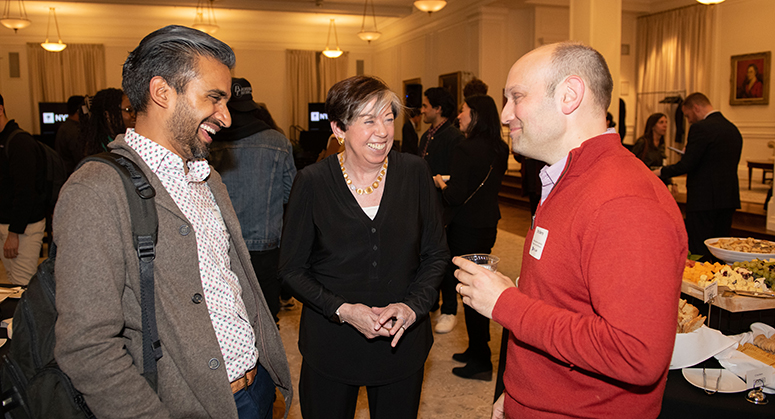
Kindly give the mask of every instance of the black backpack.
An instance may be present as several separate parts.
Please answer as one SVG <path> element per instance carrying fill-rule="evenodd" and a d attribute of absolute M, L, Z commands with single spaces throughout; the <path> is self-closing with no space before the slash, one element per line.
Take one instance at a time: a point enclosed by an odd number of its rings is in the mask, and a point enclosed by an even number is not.
<path fill-rule="evenodd" d="M 54 329 L 57 317 L 55 302 L 56 288 L 54 267 L 55 263 L 56 245 L 52 243 L 48 258 L 40 264 L 19 302 L 13 317 L 13 336 L 10 343 L 10 353 L 4 357 L 0 372 L 0 389 L 2 393 L 0 412 L 7 418 L 33 419 L 68 418 L 94 418 L 82 395 L 74 388 L 69 378 L 58 366 L 54 357 L 55 334 Z M 140 262 L 144 371 L 143 376 L 156 391 L 156 362 L 162 357 L 161 348 L 156 327 L 153 270 L 158 223 L 154 197 L 155 191 L 137 165 L 126 157 L 107 152 L 85 158 L 81 164 L 90 161 L 100 161 L 113 167 L 121 176 L 128 199 L 134 242 Z"/>
<path fill-rule="evenodd" d="M 44 158 L 45 174 L 44 181 L 41 190 L 37 191 L 41 194 L 41 201 L 43 202 L 46 214 L 52 213 L 59 195 L 61 189 L 68 177 L 67 169 L 63 160 L 59 154 L 53 149 L 40 141 L 36 141 Z M 26 132 L 21 129 L 17 129 L 10 133 L 6 142 L 6 158 L 8 155 L 8 145 L 11 139 L 19 133 Z"/>

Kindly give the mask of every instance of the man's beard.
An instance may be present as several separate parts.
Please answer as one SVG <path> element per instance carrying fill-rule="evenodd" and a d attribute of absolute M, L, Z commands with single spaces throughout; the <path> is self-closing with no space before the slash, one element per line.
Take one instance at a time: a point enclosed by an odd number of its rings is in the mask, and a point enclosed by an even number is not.
<path fill-rule="evenodd" d="M 174 143 L 178 145 L 180 151 L 183 155 L 184 160 L 203 159 L 209 155 L 209 144 L 199 139 L 198 135 L 199 127 L 203 121 L 198 122 L 193 110 L 183 101 L 179 101 L 176 106 L 174 114 L 168 123 L 168 128 L 172 135 Z M 214 120 L 214 125 L 219 125 Z M 193 131 L 190 130 L 193 125 Z"/>

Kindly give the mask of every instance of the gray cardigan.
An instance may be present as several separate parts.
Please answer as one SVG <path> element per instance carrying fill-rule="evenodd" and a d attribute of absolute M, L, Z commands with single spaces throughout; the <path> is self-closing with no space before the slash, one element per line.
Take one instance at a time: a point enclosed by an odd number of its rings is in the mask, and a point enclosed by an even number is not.
<path fill-rule="evenodd" d="M 132 240 L 126 196 L 118 174 L 105 164 L 90 162 L 74 173 L 62 189 L 54 216 L 54 235 L 58 250 L 56 265 L 57 290 L 56 359 L 62 369 L 83 394 L 88 405 L 98 418 L 237 418 L 237 412 L 219 345 L 203 297 L 204 293 L 199 272 L 196 238 L 191 226 L 160 181 L 136 153 L 119 137 L 108 146 L 115 152 L 129 157 L 141 167 L 155 189 L 159 228 L 155 271 L 156 315 L 163 356 L 158 363 L 158 396 L 140 374 L 142 367 L 142 336 L 138 263 Z M 207 181 L 218 204 L 231 237 L 230 248 L 231 267 L 240 280 L 243 300 L 255 331 L 259 362 L 269 373 L 286 400 L 286 412 L 291 403 L 292 383 L 283 344 L 257 282 L 235 213 L 219 174 L 213 170 Z"/>

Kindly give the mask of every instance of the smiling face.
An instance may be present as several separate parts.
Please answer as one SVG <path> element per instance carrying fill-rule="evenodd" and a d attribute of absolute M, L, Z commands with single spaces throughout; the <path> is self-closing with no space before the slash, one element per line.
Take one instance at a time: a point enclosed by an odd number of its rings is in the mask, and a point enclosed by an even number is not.
<path fill-rule="evenodd" d="M 377 99 L 375 98 L 365 107 L 362 113 L 355 118 L 345 132 L 335 133 L 336 135 L 345 137 L 345 149 L 347 153 L 359 162 L 371 165 L 381 165 L 391 148 L 394 137 L 394 115 L 391 107 L 387 106 L 381 110 L 374 109 Z"/>
<path fill-rule="evenodd" d="M 186 160 L 206 158 L 213 135 L 221 129 L 231 125 L 231 117 L 226 105 L 229 98 L 231 83 L 231 77 L 228 67 L 213 58 L 199 58 L 197 75 L 187 83 L 185 92 L 177 95 L 173 114 L 167 122 L 167 128 L 171 136 L 171 150 Z"/>
<path fill-rule="evenodd" d="M 563 135 L 564 122 L 560 117 L 560 113 L 553 97 L 548 97 L 546 93 L 546 84 L 545 75 L 540 69 L 550 65 L 551 50 L 545 49 L 539 49 L 528 54 L 515 63 L 509 73 L 506 84 L 505 94 L 507 101 L 501 114 L 501 122 L 509 126 L 513 152 L 552 164 L 552 160 L 554 142 Z"/>

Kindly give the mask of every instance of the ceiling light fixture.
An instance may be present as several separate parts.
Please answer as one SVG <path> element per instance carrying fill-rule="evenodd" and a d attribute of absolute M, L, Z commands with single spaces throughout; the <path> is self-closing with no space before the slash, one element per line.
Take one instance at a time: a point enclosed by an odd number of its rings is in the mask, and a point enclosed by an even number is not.
<path fill-rule="evenodd" d="M 212 35 L 218 31 L 219 27 L 217 24 L 213 7 L 213 0 L 198 0 L 196 11 L 195 20 L 192 26 L 193 28 Z M 206 20 L 204 19 L 206 14 Z"/>
<path fill-rule="evenodd" d="M 722 3 L 722 2 L 726 0 L 697 0 L 699 3 L 707 5 L 710 5 Z"/>
<path fill-rule="evenodd" d="M 364 6 L 364 11 L 361 30 L 358 35 L 361 40 L 366 41 L 370 44 L 371 41 L 377 39 L 381 36 L 381 32 L 377 31 L 377 25 L 375 13 L 374 8 L 373 0 L 371 1 L 372 9 L 372 14 L 374 26 L 374 30 L 370 31 L 365 31 L 365 22 L 367 15 L 367 7 L 370 0 L 366 0 Z"/>
<path fill-rule="evenodd" d="M 45 42 L 40 44 L 45 50 L 52 52 L 59 52 L 65 49 L 67 45 L 62 42 L 55 11 L 55 8 L 51 7 L 53 8 L 49 8 L 49 16 L 47 28 L 47 33 Z M 58 42 L 56 43 L 49 42 L 50 22 L 53 15 L 57 32 Z"/>
<path fill-rule="evenodd" d="M 0 24 L 10 29 L 13 29 L 15 33 L 19 30 L 27 27 L 32 23 L 27 17 L 26 9 L 23 0 L 17 0 L 18 15 L 15 16 L 11 15 L 11 0 L 6 0 L 2 19 L 0 19 Z"/>
<path fill-rule="evenodd" d="M 322 54 L 329 58 L 337 58 L 343 54 L 343 51 L 339 48 L 337 32 L 336 33 L 335 19 L 330 19 L 330 23 L 329 28 L 328 37 L 325 49 L 322 52 Z M 334 50 L 330 49 L 330 37 L 332 30 L 332 28 L 335 35 L 336 45 L 336 49 Z"/>
<path fill-rule="evenodd" d="M 442 9 L 446 6 L 447 2 L 443 0 L 418 0 L 414 2 L 414 6 L 420 10 L 429 13 L 429 16 L 432 12 L 436 12 Z"/>

